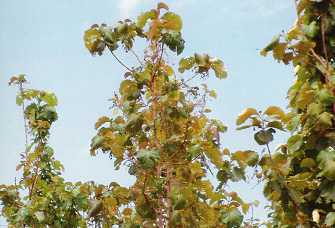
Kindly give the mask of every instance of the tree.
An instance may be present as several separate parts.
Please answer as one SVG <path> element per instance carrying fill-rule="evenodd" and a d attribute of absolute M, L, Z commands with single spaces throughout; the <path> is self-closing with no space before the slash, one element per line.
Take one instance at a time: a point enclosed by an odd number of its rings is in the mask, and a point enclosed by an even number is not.
<path fill-rule="evenodd" d="M 263 225 L 270 227 L 333 227 L 335 222 L 334 191 L 335 187 L 334 118 L 335 111 L 334 84 L 334 62 L 335 2 L 328 0 L 295 0 L 298 18 L 292 29 L 287 33 L 278 34 L 260 53 L 265 56 L 272 51 L 275 59 L 288 65 L 293 64 L 297 78 L 288 92 L 290 112 L 286 113 L 278 106 L 270 106 L 264 112 L 251 108 L 245 109 L 237 118 L 238 131 L 248 128 L 257 129 L 253 139 L 268 152 L 260 155 L 252 150 L 231 152 L 221 144 L 220 134 L 227 130 L 221 121 L 207 118 L 206 114 L 212 111 L 205 107 L 208 100 L 216 97 L 216 93 L 205 84 L 191 85 L 192 80 L 197 77 L 207 79 L 212 72 L 219 80 L 228 76 L 222 61 L 207 54 L 195 54 L 191 57 L 181 58 L 177 70 L 168 58 L 169 49 L 173 54 L 182 55 L 185 43 L 181 35 L 182 21 L 179 15 L 170 12 L 167 5 L 159 3 L 156 9 L 140 14 L 135 23 L 130 20 L 120 21 L 113 26 L 94 24 L 84 35 L 85 45 L 92 55 L 102 55 L 107 49 L 126 70 L 118 92 L 112 99 L 113 117 L 102 116 L 95 124 L 96 133 L 91 142 L 91 155 L 95 156 L 101 151 L 109 156 L 117 169 L 121 166 L 128 166 L 128 172 L 137 179 L 129 189 L 113 182 L 106 186 L 93 183 L 66 183 L 61 176 L 62 164 L 53 158 L 53 151 L 48 145 L 49 129 L 57 117 L 56 109 L 57 99 L 54 93 L 24 88 L 25 76 L 13 77 L 9 83 L 19 85 L 17 104 L 23 106 L 26 134 L 26 151 L 21 154 L 22 160 L 17 169 L 23 169 L 23 178 L 13 186 L 0 185 L 0 198 L 3 206 L 2 213 L 13 227 L 86 227 L 91 225 L 106 227 L 255 227 Z M 228 182 L 245 180 L 248 166 L 254 169 L 257 177 L 265 181 L 264 194 L 271 204 L 270 222 L 260 224 L 257 219 L 243 220 L 241 209 L 244 214 L 258 202 L 244 203 L 237 193 L 224 190 Z M 278 130 L 290 132 L 291 136 L 286 143 L 279 145 L 273 152 L 269 145 Z M 139 65 L 130 67 L 127 62 L 122 62 L 114 53 L 119 47 L 137 59 Z M 149 45 L 138 55 L 133 47 L 141 39 Z M 214 172 L 219 183 L 215 188 L 208 178 Z M 28 193 L 24 198 L 19 196 Z"/>
<path fill-rule="evenodd" d="M 220 134 L 225 132 L 226 128 L 221 121 L 207 118 L 206 113 L 212 112 L 205 106 L 209 97 L 216 98 L 216 93 L 204 83 L 200 86 L 191 86 L 190 82 L 196 77 L 207 78 L 212 70 L 217 78 L 222 79 L 226 77 L 226 70 L 222 61 L 205 54 L 196 54 L 192 57 L 182 58 L 179 63 L 178 73 L 183 74 L 191 72 L 189 76 L 177 78 L 173 65 L 166 59 L 168 49 L 178 55 L 182 53 L 184 46 L 184 41 L 181 36 L 182 22 L 180 16 L 169 11 L 167 4 L 159 3 L 157 8 L 139 16 L 136 23 L 128 19 L 113 26 L 94 25 L 84 33 L 85 44 L 92 55 L 102 55 L 105 49 L 109 50 L 116 60 L 126 68 L 125 79 L 120 86 L 119 93 L 112 98 L 114 118 L 102 116 L 94 126 L 98 131 L 91 144 L 91 155 L 95 156 L 100 149 L 109 155 L 117 169 L 122 165 L 129 166 L 129 174 L 136 176 L 136 182 L 129 188 L 122 187 L 113 181 L 109 186 L 78 182 L 74 184 L 66 182 L 59 176 L 62 165 L 52 157 L 53 151 L 47 144 L 51 124 L 57 119 L 56 109 L 57 99 L 53 93 L 35 90 L 24 90 L 23 85 L 26 79 L 23 75 L 12 78 L 10 84 L 18 84 L 20 89 L 17 101 L 18 105 L 22 105 L 25 119 L 30 122 L 26 126 L 26 135 L 32 136 L 33 144 L 27 146 L 26 152 L 22 154 L 22 161 L 17 169 L 23 168 L 24 174 L 18 186 L 1 186 L 2 213 L 13 226 L 30 226 L 83 227 L 93 224 L 105 227 L 119 226 L 126 227 L 239 227 L 244 217 L 238 209 L 241 205 L 245 214 L 251 204 L 245 204 L 238 196 L 236 192 L 227 192 L 223 189 L 228 180 L 236 181 L 244 179 L 244 166 L 231 164 L 228 160 L 223 160 L 224 155 L 231 156 L 228 149 L 221 149 Z M 114 52 L 120 46 L 137 58 L 139 65 L 130 68 L 118 59 Z M 141 58 L 133 49 L 134 38 L 143 38 L 148 45 Z M 216 177 L 221 184 L 215 189 L 207 177 L 212 169 L 219 170 Z M 253 166 L 258 157 L 255 152 L 249 151 L 247 163 Z M 28 196 L 20 198 L 19 191 L 29 189 Z M 24 101 L 37 100 L 25 108 Z"/>
<path fill-rule="evenodd" d="M 293 85 L 288 91 L 289 107 L 291 111 L 286 114 L 280 109 L 276 107 L 271 107 L 262 114 L 251 108 L 245 110 L 239 117 L 237 121 L 238 126 L 250 118 L 252 123 L 244 127 L 257 127 L 261 129 L 253 136 L 259 145 L 266 145 L 267 154 L 262 157 L 259 163 L 262 169 L 262 174 L 266 183 L 263 194 L 271 201 L 273 211 L 271 215 L 273 227 L 333 227 L 335 222 L 334 204 L 335 200 L 333 192 L 335 186 L 334 115 L 335 111 L 334 84 L 334 38 L 335 8 L 334 1 L 322 0 L 295 0 L 298 18 L 292 29 L 286 34 L 282 33 L 276 36 L 267 47 L 262 50 L 261 54 L 265 56 L 269 51 L 273 51 L 273 57 L 280 62 L 293 65 L 297 77 Z M 279 146 L 276 153 L 272 155 L 268 144 L 273 138 L 274 128 L 289 131 L 292 135 L 285 144 Z"/>

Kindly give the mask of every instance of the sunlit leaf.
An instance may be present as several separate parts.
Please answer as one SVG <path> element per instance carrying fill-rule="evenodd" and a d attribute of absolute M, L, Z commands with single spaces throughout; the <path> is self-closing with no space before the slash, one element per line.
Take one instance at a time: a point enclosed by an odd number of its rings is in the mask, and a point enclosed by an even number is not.
<path fill-rule="evenodd" d="M 164 14 L 162 18 L 163 19 L 165 19 L 167 21 L 171 21 L 175 22 L 178 26 L 178 29 L 175 31 L 180 31 L 182 28 L 182 22 L 181 17 L 177 14 L 170 12 L 168 12 Z"/>
<path fill-rule="evenodd" d="M 276 106 L 271 106 L 263 113 L 265 114 L 271 116 L 269 115 L 274 115 L 276 118 L 281 120 L 285 118 L 285 114 L 284 111 L 280 108 Z"/>
<path fill-rule="evenodd" d="M 156 10 L 151 10 L 151 11 L 144 13 L 140 14 L 137 20 L 137 26 L 141 28 L 142 29 L 145 25 L 146 24 L 148 19 L 153 19 L 157 18 L 158 13 L 157 12 Z"/>
<path fill-rule="evenodd" d="M 275 36 L 269 44 L 261 51 L 261 55 L 266 56 L 267 52 L 271 51 L 279 44 L 280 34 L 276 36 Z"/>
<path fill-rule="evenodd" d="M 242 113 L 241 112 L 238 116 L 236 123 L 236 125 L 240 125 L 246 121 L 250 116 L 254 115 L 258 115 L 258 113 L 255 109 L 251 108 L 249 108 L 245 109 Z"/>
<path fill-rule="evenodd" d="M 95 125 L 95 129 L 97 130 L 101 125 L 107 122 L 110 122 L 111 121 L 108 117 L 104 116 L 100 118 L 99 118 Z"/>

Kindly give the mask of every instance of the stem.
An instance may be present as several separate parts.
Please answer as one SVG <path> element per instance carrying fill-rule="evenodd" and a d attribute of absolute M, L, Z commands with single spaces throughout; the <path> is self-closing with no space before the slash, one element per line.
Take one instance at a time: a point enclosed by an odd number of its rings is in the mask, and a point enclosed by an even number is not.
<path fill-rule="evenodd" d="M 159 223 L 159 227 L 162 228 L 163 228 L 164 224 L 163 223 L 163 203 L 162 196 L 163 195 L 159 194 L 158 199 L 159 213 L 158 211 Z M 157 167 L 157 178 L 160 178 L 161 174 L 161 168 L 159 164 Z"/>
<path fill-rule="evenodd" d="M 145 67 L 139 58 L 138 55 L 134 52 L 132 48 L 130 49 L 131 51 L 137 59 L 140 64 L 144 69 Z"/>
<path fill-rule="evenodd" d="M 24 227 L 24 222 L 21 209 L 21 203 L 19 195 L 19 192 L 16 188 L 16 191 L 19 205 L 18 203 L 19 211 L 19 212 L 21 223 L 21 227 L 24 228 L 25 226 Z M 17 186 L 16 181 L 16 177 L 15 180 L 15 185 L 17 188 L 16 184 Z"/>
<path fill-rule="evenodd" d="M 129 71 L 131 72 L 132 70 L 129 68 L 119 60 L 110 48 L 108 47 L 111 53 L 118 62 Z"/>

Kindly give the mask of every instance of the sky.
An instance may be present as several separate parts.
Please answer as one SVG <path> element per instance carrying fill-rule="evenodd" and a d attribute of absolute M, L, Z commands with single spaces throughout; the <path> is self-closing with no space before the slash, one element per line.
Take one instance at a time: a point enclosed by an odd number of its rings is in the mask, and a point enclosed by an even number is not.
<path fill-rule="evenodd" d="M 92 57 L 84 45 L 83 34 L 91 25 L 104 23 L 111 25 L 127 18 L 136 21 L 138 14 L 156 7 L 159 1 L 153 0 L 23 0 L 1 0 L 0 15 L 0 102 L 1 106 L 0 119 L 0 184 L 14 184 L 15 178 L 19 179 L 22 173 L 15 170 L 20 160 L 19 154 L 25 150 L 25 141 L 22 108 L 16 105 L 15 100 L 18 89 L 14 86 L 8 86 L 9 78 L 25 73 L 30 84 L 26 87 L 54 92 L 58 98 L 57 110 L 59 118 L 52 126 L 49 144 L 55 151 L 55 156 L 65 167 L 64 177 L 66 181 L 88 181 L 93 180 L 97 183 L 106 184 L 116 181 L 125 186 L 130 186 L 134 179 L 124 170 L 114 171 L 113 162 L 105 155 L 101 153 L 95 157 L 91 157 L 89 153 L 90 140 L 96 133 L 93 126 L 100 116 L 112 116 L 108 99 L 113 97 L 114 91 L 118 91 L 119 83 L 123 80 L 124 68 L 107 52 L 102 56 Z M 223 0 L 167 0 L 163 2 L 168 5 L 171 11 L 180 15 L 183 21 L 182 36 L 186 42 L 184 52 L 178 57 L 172 53 L 169 57 L 177 64 L 180 57 L 192 56 L 195 52 L 206 53 L 223 61 L 228 71 L 228 78 L 223 80 L 211 77 L 206 80 L 196 79 L 193 84 L 205 83 L 217 92 L 218 98 L 207 104 L 213 110 L 209 117 L 219 119 L 228 126 L 228 132 L 221 136 L 222 146 L 232 151 L 252 149 L 260 153 L 263 149 L 254 142 L 252 130 L 236 131 L 236 118 L 240 112 L 249 107 L 264 110 L 273 104 L 282 108 L 287 107 L 286 93 L 294 79 L 293 68 L 276 62 L 270 54 L 266 57 L 261 56 L 260 52 L 271 40 L 276 35 L 291 28 L 296 18 L 294 0 L 241 0 L 237 1 Z M 262 185 L 255 185 L 248 183 L 230 184 L 231 189 L 239 193 L 245 201 L 261 200 L 261 205 L 254 212 L 254 217 L 265 219 L 268 212 L 264 207 L 266 202 L 262 198 Z M 114 53 L 123 61 L 131 65 L 136 63 L 134 58 L 124 54 L 121 49 Z M 277 133 L 272 148 L 286 140 L 290 135 Z M 0 219 L 0 225 L 5 223 Z"/>

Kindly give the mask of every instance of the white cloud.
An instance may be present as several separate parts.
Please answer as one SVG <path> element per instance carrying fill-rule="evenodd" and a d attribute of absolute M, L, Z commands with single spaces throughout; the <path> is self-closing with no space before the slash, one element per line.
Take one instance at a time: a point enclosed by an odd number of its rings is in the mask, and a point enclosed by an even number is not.
<path fill-rule="evenodd" d="M 121 15 L 126 18 L 130 16 L 133 9 L 135 9 L 137 5 L 138 5 L 141 0 L 121 0 L 119 4 L 120 12 Z"/>

